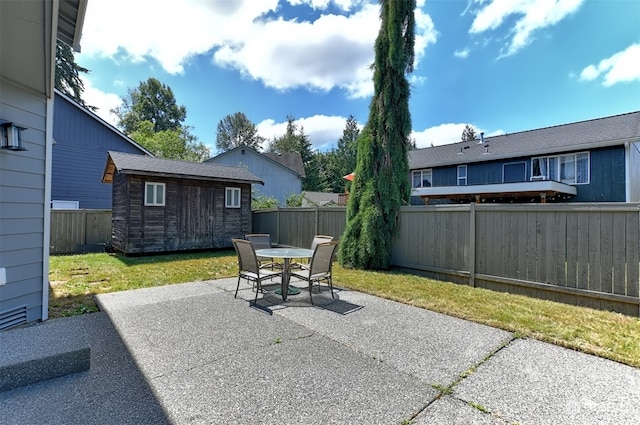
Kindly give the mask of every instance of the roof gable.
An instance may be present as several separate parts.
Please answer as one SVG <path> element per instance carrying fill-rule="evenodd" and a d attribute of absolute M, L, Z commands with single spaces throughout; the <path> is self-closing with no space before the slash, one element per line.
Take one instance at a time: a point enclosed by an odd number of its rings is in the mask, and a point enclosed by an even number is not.
<path fill-rule="evenodd" d="M 107 183 L 113 182 L 113 177 L 116 171 L 126 174 L 184 178 L 213 181 L 221 181 L 264 184 L 260 179 L 243 167 L 229 166 L 207 163 L 199 163 L 157 158 L 144 155 L 139 155 L 119 152 L 109 151 L 102 182 Z"/>
<path fill-rule="evenodd" d="M 283 154 L 273 153 L 261 153 L 251 148 L 244 146 L 239 146 L 222 153 L 204 162 L 216 162 L 216 160 L 226 156 L 232 155 L 239 151 L 243 151 L 258 158 L 263 159 L 285 169 L 290 172 L 294 173 L 297 177 L 304 178 L 305 176 L 301 155 L 298 153 L 287 153 Z"/>
<path fill-rule="evenodd" d="M 462 164 L 528 156 L 535 156 L 621 145 L 627 142 L 640 140 L 640 111 L 624 114 L 526 131 L 485 138 L 483 143 L 477 140 L 466 142 L 461 142 L 416 150 L 409 152 L 409 168 L 413 169 Z"/>
<path fill-rule="evenodd" d="M 114 133 L 126 142 L 147 155 L 154 156 L 152 153 L 103 119 L 89 109 L 81 105 L 73 99 L 68 96 L 57 89 L 55 89 L 55 101 L 59 101 L 63 100 L 72 105 L 92 119 L 99 123 Z"/>

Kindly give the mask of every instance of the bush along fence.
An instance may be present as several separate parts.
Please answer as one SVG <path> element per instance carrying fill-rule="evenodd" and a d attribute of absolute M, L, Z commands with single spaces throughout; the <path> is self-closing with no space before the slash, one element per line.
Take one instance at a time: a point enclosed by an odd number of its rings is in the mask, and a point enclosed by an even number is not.
<path fill-rule="evenodd" d="M 616 311 L 629 315 L 640 316 L 640 203 L 609 203 L 587 204 L 572 203 L 568 204 L 477 204 L 404 207 L 400 209 L 399 234 L 392 247 L 392 266 L 414 270 L 437 279 L 600 309 Z M 344 231 L 346 216 L 345 207 L 283 208 L 255 211 L 253 215 L 253 232 L 271 233 L 274 241 L 282 245 L 309 246 L 314 234 L 327 234 L 339 238 Z"/>

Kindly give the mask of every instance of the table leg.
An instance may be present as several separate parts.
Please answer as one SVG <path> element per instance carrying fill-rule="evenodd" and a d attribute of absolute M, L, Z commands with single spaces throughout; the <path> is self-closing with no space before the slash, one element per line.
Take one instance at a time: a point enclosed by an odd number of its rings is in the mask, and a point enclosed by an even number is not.
<path fill-rule="evenodd" d="M 284 258 L 283 270 L 281 288 L 282 295 L 283 301 L 286 301 L 287 299 L 289 283 L 290 276 L 289 275 L 289 265 L 290 261 L 289 258 Z"/>

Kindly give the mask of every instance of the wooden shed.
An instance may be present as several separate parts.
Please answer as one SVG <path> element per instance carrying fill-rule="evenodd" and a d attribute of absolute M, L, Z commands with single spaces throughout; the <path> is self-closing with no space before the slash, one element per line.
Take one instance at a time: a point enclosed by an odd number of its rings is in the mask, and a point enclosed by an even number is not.
<path fill-rule="evenodd" d="M 162 159 L 141 155 L 109 151 L 102 181 L 112 184 L 112 240 L 113 248 L 126 254 L 155 253 L 232 247 L 231 239 L 241 237 L 251 232 L 251 184 L 263 182 L 243 167 L 228 166 Z"/>

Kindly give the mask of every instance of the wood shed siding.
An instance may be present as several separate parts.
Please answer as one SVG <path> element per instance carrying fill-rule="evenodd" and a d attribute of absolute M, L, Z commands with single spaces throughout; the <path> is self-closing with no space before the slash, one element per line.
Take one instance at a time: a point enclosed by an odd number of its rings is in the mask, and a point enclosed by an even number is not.
<path fill-rule="evenodd" d="M 20 88 L 0 79 L 0 117 L 27 128 L 22 133 L 23 145 L 29 150 L 23 151 L 0 151 L 0 266 L 6 269 L 7 284 L 0 287 L 0 313 L 27 305 L 27 322 L 42 320 L 43 277 L 44 205 L 45 201 L 46 107 L 46 97 Z"/>
<path fill-rule="evenodd" d="M 251 232 L 251 195 L 250 184 L 213 182 L 199 180 L 155 177 L 127 176 L 117 175 L 114 181 L 113 247 L 128 254 L 152 253 L 221 248 L 228 248 L 232 246 L 231 239 L 241 237 Z M 165 206 L 144 206 L 144 190 L 145 182 L 165 183 Z M 237 187 L 241 189 L 241 208 L 225 208 L 225 187 Z M 119 212 L 124 210 L 124 216 Z"/>
<path fill-rule="evenodd" d="M 260 194 L 277 199 L 282 206 L 286 204 L 286 199 L 292 194 L 300 194 L 302 190 L 302 179 L 297 176 L 293 171 L 286 168 L 264 156 L 252 150 L 248 149 L 244 150 L 244 155 L 242 149 L 238 149 L 220 156 L 211 159 L 207 162 L 223 165 L 240 166 L 247 167 L 248 170 L 264 182 L 264 186 L 260 184 L 256 184 L 252 185 L 252 189 L 256 194 Z"/>
<path fill-rule="evenodd" d="M 79 207 L 89 209 L 112 209 L 112 189 L 110 185 L 102 183 L 102 177 L 109 150 L 136 154 L 144 154 L 144 152 L 97 118 L 80 109 L 62 96 L 56 93 L 54 107 L 54 136 L 55 144 L 53 149 L 52 170 L 52 200 L 64 200 L 79 201 Z"/>

